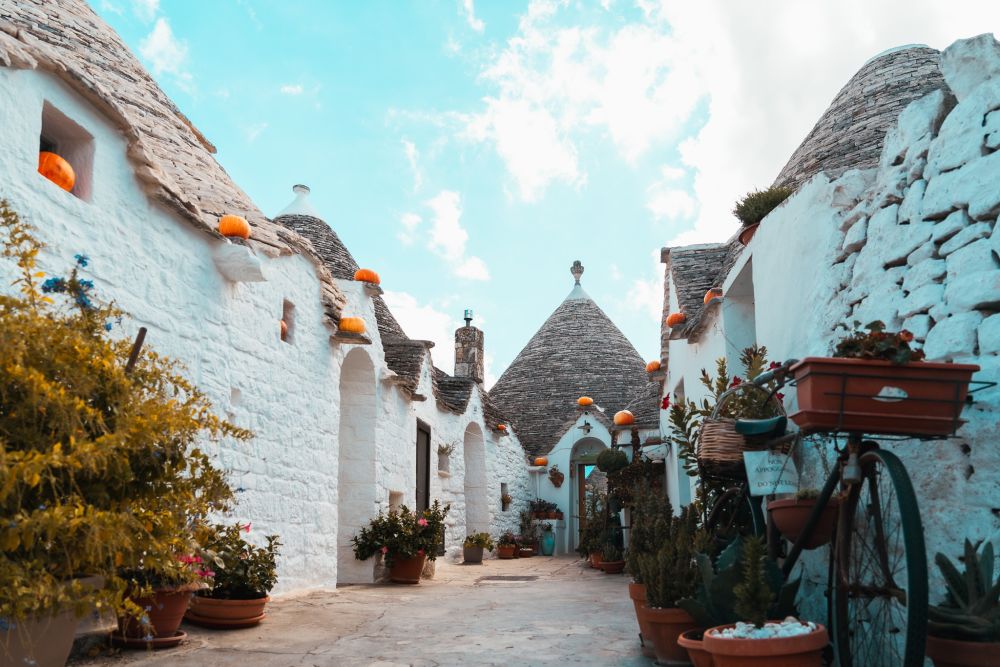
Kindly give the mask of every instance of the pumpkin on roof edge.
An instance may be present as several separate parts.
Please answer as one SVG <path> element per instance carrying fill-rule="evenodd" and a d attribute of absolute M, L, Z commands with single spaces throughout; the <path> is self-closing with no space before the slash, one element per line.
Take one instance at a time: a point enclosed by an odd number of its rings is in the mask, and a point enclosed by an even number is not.
<path fill-rule="evenodd" d="M 669 315 L 666 319 L 666 325 L 672 328 L 686 321 L 686 315 L 682 312 L 674 312 Z"/>
<path fill-rule="evenodd" d="M 342 317 L 337 328 L 342 332 L 354 334 L 365 334 L 365 323 L 362 317 Z"/>
<path fill-rule="evenodd" d="M 658 360 L 653 360 L 648 362 L 646 366 L 646 370 L 649 374 L 660 370 L 661 366 L 661 362 Z"/>
<path fill-rule="evenodd" d="M 592 405 L 594 401 L 591 397 L 587 396 L 582 396 L 577 399 L 578 405 L 582 407 L 588 407 Z"/>
<path fill-rule="evenodd" d="M 249 238 L 251 229 L 249 224 L 245 218 L 239 216 L 226 214 L 220 217 L 218 229 L 220 234 L 228 238 L 241 238 L 245 240 Z"/>
<path fill-rule="evenodd" d="M 380 285 L 380 277 L 377 272 L 369 269 L 359 268 L 354 274 L 354 280 L 364 282 L 371 283 L 376 285 Z"/>
<path fill-rule="evenodd" d="M 721 288 L 710 288 L 706 293 L 703 299 L 703 303 L 707 304 L 714 298 L 720 298 L 724 295 Z"/>
<path fill-rule="evenodd" d="M 622 410 L 615 414 L 614 419 L 614 424 L 618 426 L 634 425 L 635 418 L 632 412 L 628 410 Z"/>

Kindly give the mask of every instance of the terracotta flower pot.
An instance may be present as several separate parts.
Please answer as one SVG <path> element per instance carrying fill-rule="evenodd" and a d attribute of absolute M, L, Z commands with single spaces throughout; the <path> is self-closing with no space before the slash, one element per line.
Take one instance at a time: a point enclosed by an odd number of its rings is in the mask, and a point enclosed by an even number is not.
<path fill-rule="evenodd" d="M 704 649 L 702 637 L 704 632 L 700 629 L 684 631 L 677 639 L 678 645 L 685 649 L 687 652 L 693 667 L 714 667 L 714 661 L 712 655 Z"/>
<path fill-rule="evenodd" d="M 697 623 L 687 612 L 679 608 L 651 608 L 644 605 L 639 610 L 640 618 L 644 619 L 648 626 L 657 662 L 661 664 L 685 664 L 689 662 L 686 650 L 678 645 L 677 639 L 681 633 L 698 628 Z"/>
<path fill-rule="evenodd" d="M 980 369 L 978 365 L 919 362 L 897 365 L 887 361 L 842 358 L 806 357 L 791 368 L 796 384 L 799 411 L 789 416 L 804 432 L 836 430 L 876 434 L 939 436 L 951 434 L 963 422 L 959 419 L 972 374 Z"/>
<path fill-rule="evenodd" d="M 638 625 L 640 629 L 640 637 L 642 645 L 642 652 L 645 657 L 655 657 L 652 641 L 652 634 L 651 629 L 644 617 L 640 615 L 640 607 L 645 606 L 646 598 L 646 589 L 644 584 L 632 582 L 628 584 L 629 596 L 633 603 Z"/>
<path fill-rule="evenodd" d="M 497 552 L 498 558 L 503 559 L 512 559 L 515 557 L 516 547 L 512 545 L 508 546 L 497 546 Z"/>
<path fill-rule="evenodd" d="M 601 565 L 601 569 L 603 569 L 606 574 L 620 574 L 624 569 L 625 563 L 624 559 L 619 561 L 602 561 Z"/>
<path fill-rule="evenodd" d="M 62 667 L 69 657 L 78 625 L 78 619 L 71 611 L 56 615 L 16 622 L 8 622 L 7 629 L 0 632 L 0 659 L 3 665 L 36 665 L 40 667 Z"/>
<path fill-rule="evenodd" d="M 784 537 L 792 542 L 796 541 L 803 530 L 811 512 L 816 503 L 816 499 L 803 499 L 789 498 L 767 502 L 767 509 L 776 526 Z M 839 504 L 839 498 L 832 497 L 823 510 L 810 538 L 804 545 L 804 549 L 815 549 L 830 542 L 837 520 Z"/>
<path fill-rule="evenodd" d="M 1000 643 L 985 643 L 956 640 L 941 638 L 928 635 L 926 643 L 926 656 L 932 659 L 935 667 L 990 667 L 997 664 L 997 660 L 1000 655 Z"/>
<path fill-rule="evenodd" d="M 564 513 L 560 511 L 559 511 L 554 514 L 556 514 L 555 518 L 558 520 L 562 520 L 564 517 Z"/>
<path fill-rule="evenodd" d="M 389 577 L 392 582 L 407 584 L 419 584 L 421 574 L 425 565 L 426 556 L 422 554 L 411 557 L 394 557 L 392 566 L 389 571 Z"/>
<path fill-rule="evenodd" d="M 602 558 L 602 554 L 599 552 L 592 552 L 590 555 L 590 566 L 595 569 L 599 569 Z"/>
<path fill-rule="evenodd" d="M 483 559 L 484 551 L 483 547 L 474 547 L 463 547 L 463 559 L 465 563 L 482 563 Z"/>
<path fill-rule="evenodd" d="M 518 554 L 520 558 L 531 558 L 534 554 L 534 550 L 530 547 L 520 547 Z"/>
<path fill-rule="evenodd" d="M 220 599 L 196 595 L 192 598 L 190 607 L 185 615 L 185 620 L 196 624 L 222 628 L 227 627 L 248 627 L 258 624 L 263 620 L 265 607 L 270 598 L 266 596 L 260 598 L 243 600 L 237 599 Z"/>
<path fill-rule="evenodd" d="M 739 240 L 742 245 L 747 246 L 752 239 L 759 226 L 759 222 L 743 227 L 739 234 Z"/>
<path fill-rule="evenodd" d="M 703 648 L 712 655 L 714 667 L 822 667 L 822 651 L 830 643 L 826 629 L 820 624 L 812 633 L 791 637 L 760 639 L 746 639 L 724 638 L 716 635 L 719 630 L 733 626 L 727 625 L 706 630 L 703 640 Z"/>
<path fill-rule="evenodd" d="M 175 588 L 155 589 L 152 596 L 144 597 L 133 597 L 132 600 L 136 605 L 145 610 L 152 628 L 148 632 L 154 639 L 171 638 L 175 636 L 190 602 L 193 591 Z M 138 620 L 132 617 L 118 617 L 119 634 L 127 638 L 140 639 L 146 637 L 147 631 Z"/>

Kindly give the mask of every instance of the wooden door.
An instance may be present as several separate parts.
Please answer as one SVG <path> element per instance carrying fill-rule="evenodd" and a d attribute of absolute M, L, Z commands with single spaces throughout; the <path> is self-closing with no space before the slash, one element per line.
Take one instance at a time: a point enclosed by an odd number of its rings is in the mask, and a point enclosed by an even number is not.
<path fill-rule="evenodd" d="M 430 429 L 425 425 L 419 422 L 417 428 L 416 451 L 416 511 L 421 512 L 429 508 L 430 504 Z"/>

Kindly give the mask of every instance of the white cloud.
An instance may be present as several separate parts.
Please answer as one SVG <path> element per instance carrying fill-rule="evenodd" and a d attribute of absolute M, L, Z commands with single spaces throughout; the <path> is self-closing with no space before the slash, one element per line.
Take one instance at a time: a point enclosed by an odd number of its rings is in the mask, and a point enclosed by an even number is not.
<path fill-rule="evenodd" d="M 300 84 L 284 84 L 279 89 L 280 93 L 285 95 L 294 96 L 301 95 L 304 91 L 304 87 Z"/>
<path fill-rule="evenodd" d="M 474 0 L 462 0 L 462 9 L 469 27 L 476 32 L 483 33 L 485 28 L 485 23 L 480 19 L 475 16 Z"/>
<path fill-rule="evenodd" d="M 406 292 L 385 291 L 383 298 L 406 333 L 411 338 L 432 341 L 435 345 L 431 352 L 435 364 L 450 374 L 454 372 L 454 331 L 465 323 L 430 304 L 421 303 L 412 295 Z"/>
<path fill-rule="evenodd" d="M 117 5 L 113 3 L 108 0 L 101 0 L 100 4 L 100 8 L 105 11 L 121 16 L 123 13 L 123 9 Z"/>
<path fill-rule="evenodd" d="M 489 280 L 490 276 L 485 262 L 478 257 L 466 255 L 466 246 L 468 239 L 468 233 L 461 223 L 462 208 L 460 194 L 454 191 L 444 190 L 425 203 L 432 212 L 431 226 L 429 232 L 428 248 L 444 259 L 456 276 L 472 280 Z"/>
<path fill-rule="evenodd" d="M 662 318 L 663 296 L 664 265 L 660 262 L 660 251 L 657 249 L 650 253 L 654 264 L 652 271 L 653 278 L 634 280 L 628 294 L 627 304 L 630 310 L 645 312 L 654 321 L 658 321 Z"/>
<path fill-rule="evenodd" d="M 141 20 L 147 23 L 151 22 L 155 18 L 159 11 L 159 0 L 132 0 L 133 11 Z"/>
<path fill-rule="evenodd" d="M 267 122 L 261 122 L 252 125 L 246 128 L 245 133 L 248 142 L 253 143 L 259 136 L 269 125 Z"/>
<path fill-rule="evenodd" d="M 423 182 L 423 175 L 418 163 L 419 155 L 419 151 L 414 143 L 406 139 L 402 139 L 402 143 L 407 160 L 413 176 L 413 192 L 417 192 L 421 189 Z"/>
<path fill-rule="evenodd" d="M 400 219 L 403 229 L 397 234 L 397 238 L 406 245 L 411 245 L 415 240 L 415 233 L 417 228 L 422 221 L 421 217 L 415 213 L 407 212 L 402 215 Z"/>
<path fill-rule="evenodd" d="M 151 32 L 139 42 L 139 51 L 143 58 L 147 60 L 156 75 L 168 74 L 173 76 L 181 88 L 190 87 L 192 76 L 186 69 L 188 50 L 186 42 L 176 39 L 166 18 L 158 18 Z"/>
<path fill-rule="evenodd" d="M 610 275 L 612 279 L 616 281 L 621 280 L 623 276 L 620 269 L 616 263 L 612 263 L 610 267 Z"/>

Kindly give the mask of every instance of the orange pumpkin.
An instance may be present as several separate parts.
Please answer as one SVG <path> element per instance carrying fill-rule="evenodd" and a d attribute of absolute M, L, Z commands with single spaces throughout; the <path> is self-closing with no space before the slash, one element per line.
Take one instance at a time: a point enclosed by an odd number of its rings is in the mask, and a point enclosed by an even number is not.
<path fill-rule="evenodd" d="M 365 334 L 365 323 L 363 319 L 359 317 L 342 317 L 337 328 L 342 332 L 354 334 Z"/>
<path fill-rule="evenodd" d="M 288 332 L 288 326 L 285 320 L 280 320 L 280 334 L 281 340 L 286 340 Z"/>
<path fill-rule="evenodd" d="M 661 366 L 661 362 L 658 360 L 653 360 L 648 362 L 646 366 L 646 370 L 649 374 L 660 370 Z"/>
<path fill-rule="evenodd" d="M 577 401 L 579 406 L 583 407 L 587 407 L 592 405 L 594 401 L 591 397 L 587 396 L 581 396 Z"/>
<path fill-rule="evenodd" d="M 723 296 L 722 288 L 710 288 L 706 293 L 703 299 L 703 303 L 707 304 L 714 298 Z"/>
<path fill-rule="evenodd" d="M 634 424 L 635 419 L 634 414 L 627 410 L 622 410 L 615 414 L 614 419 L 614 425 L 622 426 Z"/>
<path fill-rule="evenodd" d="M 670 314 L 666 319 L 666 325 L 672 328 L 686 321 L 686 315 L 682 312 L 676 312 Z"/>
<path fill-rule="evenodd" d="M 221 235 L 228 237 L 237 237 L 247 239 L 250 237 L 250 226 L 246 219 L 239 216 L 231 215 L 224 215 L 220 218 L 218 230 Z"/>
<path fill-rule="evenodd" d="M 502 423 L 497 425 L 496 429 L 502 433 L 506 433 L 507 429 L 507 425 Z"/>
<path fill-rule="evenodd" d="M 356 271 L 354 275 L 354 280 L 364 282 L 380 285 L 380 277 L 375 271 L 368 269 L 363 269 L 363 268 Z"/>
<path fill-rule="evenodd" d="M 75 173 L 71 165 L 63 158 L 55 153 L 43 151 L 39 153 L 38 172 L 61 188 L 68 192 L 72 190 L 75 184 Z"/>
<path fill-rule="evenodd" d="M 543 467 L 547 466 L 548 462 L 548 458 L 543 456 L 541 457 L 536 457 L 534 460 L 534 465 Z"/>

